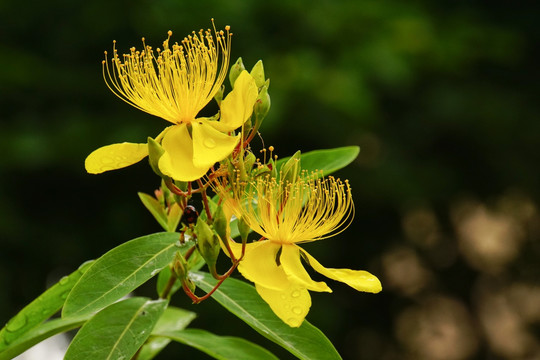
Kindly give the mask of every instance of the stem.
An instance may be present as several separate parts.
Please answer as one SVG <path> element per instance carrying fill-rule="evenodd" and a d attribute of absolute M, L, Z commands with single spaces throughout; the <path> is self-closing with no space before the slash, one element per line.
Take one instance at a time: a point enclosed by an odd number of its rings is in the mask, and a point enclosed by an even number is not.
<path fill-rule="evenodd" d="M 185 293 L 190 297 L 194 304 L 197 304 L 207 299 L 216 291 L 226 278 L 228 278 L 231 274 L 236 268 L 239 262 L 239 261 L 234 263 L 233 264 L 229 270 L 223 275 L 221 277 L 218 282 L 210 292 L 209 292 L 205 295 L 201 297 L 196 296 L 188 287 L 186 282 L 184 281 L 182 285 L 183 288 Z"/>
<path fill-rule="evenodd" d="M 201 180 L 199 178 L 197 181 L 199 185 L 199 189 L 203 189 L 203 191 L 201 191 L 202 199 L 204 208 L 206 212 L 208 220 L 212 222 L 212 218 L 209 207 L 208 199 L 205 186 L 203 185 Z"/>
<path fill-rule="evenodd" d="M 158 298 L 162 299 L 166 299 L 169 295 L 170 291 L 171 291 L 173 286 L 177 279 L 177 277 L 173 269 L 171 267 L 171 275 L 167 283 L 165 288 Z"/>

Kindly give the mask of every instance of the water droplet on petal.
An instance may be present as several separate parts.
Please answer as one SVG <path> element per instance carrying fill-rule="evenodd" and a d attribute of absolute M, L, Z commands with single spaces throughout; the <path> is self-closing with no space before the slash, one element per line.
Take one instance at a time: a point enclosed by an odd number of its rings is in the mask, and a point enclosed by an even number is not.
<path fill-rule="evenodd" d="M 10 332 L 15 332 L 19 330 L 25 326 L 27 322 L 27 319 L 25 315 L 20 315 L 15 317 L 8 322 L 6 326 L 6 330 Z"/>
<path fill-rule="evenodd" d="M 292 312 L 298 315 L 300 315 L 302 313 L 302 309 L 299 307 L 294 307 L 292 310 Z"/>
<path fill-rule="evenodd" d="M 295 290 L 291 293 L 291 297 L 296 298 L 300 297 L 301 293 L 300 295 L 300 291 L 296 290 Z"/>
<path fill-rule="evenodd" d="M 203 142 L 204 146 L 210 149 L 211 149 L 215 148 L 216 144 L 215 140 L 211 138 L 205 138 Z"/>
<path fill-rule="evenodd" d="M 285 294 L 281 294 L 280 296 L 282 300 L 285 300 L 287 298 Z"/>

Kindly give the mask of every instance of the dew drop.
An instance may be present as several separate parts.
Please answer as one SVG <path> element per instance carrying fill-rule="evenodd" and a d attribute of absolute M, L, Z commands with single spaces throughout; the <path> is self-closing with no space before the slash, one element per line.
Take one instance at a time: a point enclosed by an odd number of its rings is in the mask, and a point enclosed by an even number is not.
<path fill-rule="evenodd" d="M 282 300 L 286 300 L 287 297 L 285 296 L 287 295 L 281 294 L 280 296 Z"/>
<path fill-rule="evenodd" d="M 20 315 L 15 317 L 8 322 L 6 326 L 6 330 L 10 332 L 15 332 L 23 328 L 27 323 L 27 319 L 25 315 Z"/>
<path fill-rule="evenodd" d="M 67 291 L 61 294 L 61 299 L 65 300 L 67 297 L 70 291 Z"/>
<path fill-rule="evenodd" d="M 66 276 L 62 277 L 59 281 L 59 284 L 62 285 L 66 285 L 68 282 L 68 276 Z"/>
<path fill-rule="evenodd" d="M 301 293 L 300 295 L 300 291 L 296 290 L 291 293 L 291 297 L 296 298 L 300 297 Z"/>
<path fill-rule="evenodd" d="M 154 276 L 160 272 L 160 269 L 156 269 L 151 272 L 151 276 Z"/>
<path fill-rule="evenodd" d="M 215 148 L 216 144 L 215 140 L 211 138 L 205 138 L 203 142 L 204 146 L 210 149 L 211 149 Z"/>
<path fill-rule="evenodd" d="M 299 307 L 294 307 L 293 309 L 292 307 L 292 312 L 298 315 L 300 315 L 302 313 L 302 309 Z"/>

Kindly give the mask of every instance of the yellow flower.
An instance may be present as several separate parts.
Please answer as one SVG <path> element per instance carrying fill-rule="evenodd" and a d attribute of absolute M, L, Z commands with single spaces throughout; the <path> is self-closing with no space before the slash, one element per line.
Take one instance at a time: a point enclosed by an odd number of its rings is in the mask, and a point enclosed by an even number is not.
<path fill-rule="evenodd" d="M 163 43 L 163 50 L 156 49 L 157 56 L 151 47 L 146 45 L 143 40 L 144 49 L 140 52 L 133 48 L 121 60 L 115 47 L 110 67 L 106 58 L 103 62 L 103 74 L 108 87 L 120 98 L 129 104 L 141 110 L 164 119 L 173 124 L 165 129 L 155 140 L 160 141 L 165 152 L 159 161 L 159 168 L 162 173 L 177 180 L 190 181 L 200 178 L 216 163 L 231 154 L 238 143 L 240 135 L 230 135 L 234 130 L 241 126 L 251 115 L 258 93 L 255 79 L 244 70 L 237 79 L 233 89 L 221 103 L 219 122 L 208 118 L 196 118 L 200 110 L 205 107 L 219 90 L 226 76 L 229 63 L 231 34 L 227 25 L 225 31 L 214 31 L 214 37 L 210 30 L 194 32 L 180 43 L 169 44 L 172 31 L 168 32 L 168 38 Z M 87 172 L 95 174 L 128 166 L 141 160 L 149 154 L 147 144 L 123 143 L 107 146 L 97 149 L 86 158 L 85 165 Z"/>
<path fill-rule="evenodd" d="M 297 327 L 301 325 L 311 306 L 311 300 L 308 290 L 323 292 L 332 292 L 325 282 L 317 282 L 311 279 L 304 267 L 302 260 L 322 275 L 347 284 L 357 290 L 376 293 L 382 290 L 380 281 L 373 275 L 365 271 L 325 268 L 314 258 L 296 244 L 314 241 L 332 236 L 344 230 L 354 215 L 354 207 L 348 181 L 344 183 L 332 177 L 323 180 L 312 177 L 300 178 L 294 183 L 281 183 L 270 177 L 258 178 L 250 183 L 233 183 L 232 195 L 220 189 L 230 211 L 243 220 L 256 232 L 265 239 L 247 244 L 245 254 L 238 267 L 243 276 L 254 283 L 259 294 L 270 306 L 276 315 L 291 327 Z M 242 244 L 230 241 L 231 249 L 237 258 L 241 255 Z"/>

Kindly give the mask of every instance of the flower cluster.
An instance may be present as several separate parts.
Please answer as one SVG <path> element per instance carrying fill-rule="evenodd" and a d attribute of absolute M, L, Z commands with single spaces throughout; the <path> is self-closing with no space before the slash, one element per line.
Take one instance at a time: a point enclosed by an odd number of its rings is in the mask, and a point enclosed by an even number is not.
<path fill-rule="evenodd" d="M 161 205 L 165 215 L 160 223 L 168 231 L 176 231 L 179 222 L 182 243 L 187 235 L 198 240 L 195 248 L 185 256 L 178 253 L 172 263 L 173 274 L 182 284 L 184 290 L 196 303 L 209 296 L 197 297 L 189 277 L 189 256 L 195 252 L 201 254 L 213 276 L 221 283 L 237 268 L 246 279 L 254 283 L 257 291 L 279 318 L 292 327 L 301 325 L 311 306 L 309 291 L 332 292 L 325 282 L 313 280 L 306 269 L 307 265 L 321 275 L 345 283 L 357 290 L 375 293 L 381 291 L 381 284 L 376 277 L 366 271 L 326 268 L 298 245 L 334 236 L 347 228 L 355 214 L 349 182 L 329 176 L 324 178 L 321 172 L 310 173 L 301 170 L 301 157 L 299 152 L 279 167 L 275 158 L 259 160 L 253 152 L 251 142 L 257 134 L 270 105 L 268 92 L 269 82 L 265 77 L 262 62 L 258 62 L 249 73 L 240 59 L 232 67 L 229 74 L 232 90 L 224 97 L 224 84 L 229 67 L 232 35 L 228 26 L 223 31 L 210 30 L 194 32 L 179 43 L 171 43 L 171 30 L 161 49 L 154 50 L 143 41 L 143 50 L 132 48 L 128 54 L 119 57 L 114 44 L 112 58 L 103 60 L 103 75 L 108 86 L 115 95 L 136 108 L 162 118 L 170 123 L 160 134 L 144 143 L 124 143 L 105 146 L 94 151 L 86 159 L 85 166 L 88 172 L 96 174 L 129 166 L 148 156 L 152 168 L 162 179 L 162 189 L 156 193 L 167 201 L 140 197 L 154 214 Z M 218 275 L 215 265 L 221 249 L 231 258 L 232 266 L 224 275 Z M 212 99 L 216 100 L 220 110 L 214 117 L 197 117 L 199 113 Z M 201 194 L 203 209 L 200 216 L 188 202 L 194 194 Z M 241 240 L 235 241 L 231 236 L 231 221 L 237 224 Z M 259 234 L 257 241 L 249 242 L 250 233 Z M 206 193 L 211 189 L 216 193 L 213 201 Z M 158 205 L 148 205 L 152 200 Z"/>

